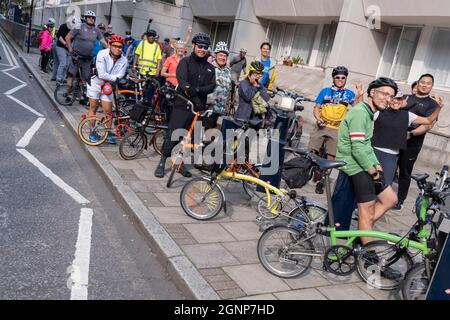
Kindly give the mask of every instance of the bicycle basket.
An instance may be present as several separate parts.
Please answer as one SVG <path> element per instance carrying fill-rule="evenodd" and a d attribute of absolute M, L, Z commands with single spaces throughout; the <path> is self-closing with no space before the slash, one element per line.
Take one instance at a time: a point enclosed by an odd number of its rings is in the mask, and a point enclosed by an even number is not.
<path fill-rule="evenodd" d="M 147 108 L 145 105 L 139 104 L 134 104 L 129 113 L 131 119 L 139 123 L 143 121 L 147 112 Z"/>

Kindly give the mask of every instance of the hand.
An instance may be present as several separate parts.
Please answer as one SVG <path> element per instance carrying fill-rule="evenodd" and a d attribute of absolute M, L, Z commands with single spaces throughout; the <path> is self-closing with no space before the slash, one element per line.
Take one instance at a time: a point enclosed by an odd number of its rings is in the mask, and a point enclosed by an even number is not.
<path fill-rule="evenodd" d="M 187 87 L 185 91 L 186 95 L 189 97 L 193 97 L 197 95 L 197 91 L 196 88 L 191 87 Z"/>
<path fill-rule="evenodd" d="M 372 176 L 373 182 L 374 182 L 375 190 L 377 195 L 384 191 L 385 190 L 387 186 L 386 185 L 383 171 L 379 171 L 378 170 L 376 178 L 375 176 Z"/>
<path fill-rule="evenodd" d="M 362 96 L 363 96 L 364 92 L 363 88 L 363 84 L 360 82 L 357 84 L 355 84 L 356 94 L 356 98 L 358 98 Z"/>
<path fill-rule="evenodd" d="M 192 33 L 193 31 L 193 29 L 191 25 L 188 27 L 188 33 Z"/>
<path fill-rule="evenodd" d="M 408 140 L 412 137 L 414 136 L 410 133 L 412 132 L 407 132 L 407 140 Z"/>
<path fill-rule="evenodd" d="M 441 97 L 432 96 L 431 98 L 437 103 L 440 108 L 442 108 L 444 104 L 443 102 L 443 98 Z"/>
<path fill-rule="evenodd" d="M 326 122 L 321 119 L 317 119 L 317 125 L 320 127 L 324 127 L 326 126 Z"/>

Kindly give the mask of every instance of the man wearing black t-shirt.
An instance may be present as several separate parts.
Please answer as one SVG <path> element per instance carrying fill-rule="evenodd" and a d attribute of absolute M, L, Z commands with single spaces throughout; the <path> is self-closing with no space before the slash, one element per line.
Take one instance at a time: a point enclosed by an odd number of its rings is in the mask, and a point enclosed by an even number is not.
<path fill-rule="evenodd" d="M 60 26 L 56 35 L 57 42 L 55 51 L 58 62 L 58 65 L 56 73 L 56 81 L 57 85 L 63 84 L 65 80 L 66 73 L 69 65 L 70 59 L 69 53 L 67 48 L 65 38 L 70 31 L 70 30 L 66 22 Z"/>
<path fill-rule="evenodd" d="M 407 197 L 411 181 L 411 175 L 415 163 L 420 152 L 427 132 L 432 129 L 433 125 L 424 125 L 418 126 L 413 124 L 408 129 L 408 134 L 407 149 L 401 150 L 398 161 L 399 170 L 398 189 L 398 202 L 394 209 L 400 210 L 403 206 L 403 202 Z M 409 96 L 405 109 L 410 112 L 422 117 L 427 117 L 431 115 L 438 105 L 442 105 L 442 98 L 431 97 L 430 94 L 434 84 L 434 77 L 430 74 L 425 74 L 420 77 L 418 82 L 416 94 Z"/>

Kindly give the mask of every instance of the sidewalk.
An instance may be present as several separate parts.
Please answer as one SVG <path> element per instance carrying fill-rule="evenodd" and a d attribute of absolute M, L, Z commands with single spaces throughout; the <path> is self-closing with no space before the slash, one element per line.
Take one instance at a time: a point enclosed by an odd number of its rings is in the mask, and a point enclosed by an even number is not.
<path fill-rule="evenodd" d="M 256 210 L 250 206 L 248 198 L 244 195 L 242 185 L 231 182 L 223 184 L 228 202 L 228 216 L 221 212 L 213 221 L 203 222 L 193 220 L 185 214 L 180 206 L 179 193 L 187 179 L 177 175 L 173 188 L 165 188 L 166 179 L 155 178 L 153 173 L 157 165 L 159 158 L 151 147 L 137 160 L 125 161 L 120 158 L 117 146 L 105 144 L 99 147 L 86 147 L 117 195 L 129 209 L 135 223 L 143 232 L 162 258 L 170 273 L 189 297 L 196 299 L 345 299 L 353 300 L 398 299 L 395 293 L 368 288 L 355 273 L 348 277 L 338 277 L 318 269 L 310 270 L 307 274 L 295 279 L 283 279 L 273 276 L 263 269 L 258 260 L 256 246 L 261 233 L 255 219 L 257 215 Z M 379 229 L 403 234 L 408 231 L 417 218 L 411 212 L 417 193 L 416 187 L 413 183 L 403 211 L 391 211 L 376 225 Z M 38 67 L 38 55 L 19 52 L 19 57 L 52 100 L 55 83 L 50 81 L 50 75 L 41 73 Z M 76 103 L 70 107 L 57 106 L 55 101 L 55 106 L 60 110 L 67 123 L 76 131 L 79 119 L 87 110 Z M 309 183 L 297 193 L 325 203 L 325 195 L 315 195 L 313 183 Z M 433 173 L 441 168 L 416 168 L 417 171 Z M 192 170 L 193 175 L 201 175 L 196 170 Z"/>

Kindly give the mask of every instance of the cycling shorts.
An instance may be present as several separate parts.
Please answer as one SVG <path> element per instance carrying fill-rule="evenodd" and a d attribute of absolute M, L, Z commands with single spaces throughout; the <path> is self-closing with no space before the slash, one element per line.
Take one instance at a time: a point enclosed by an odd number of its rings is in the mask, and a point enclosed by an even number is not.
<path fill-rule="evenodd" d="M 384 186 L 376 188 L 375 184 L 371 176 L 366 172 L 364 171 L 350 177 L 353 184 L 353 188 L 357 203 L 364 203 L 374 201 L 376 200 L 378 195 L 384 191 L 389 185 L 384 184 Z"/>

